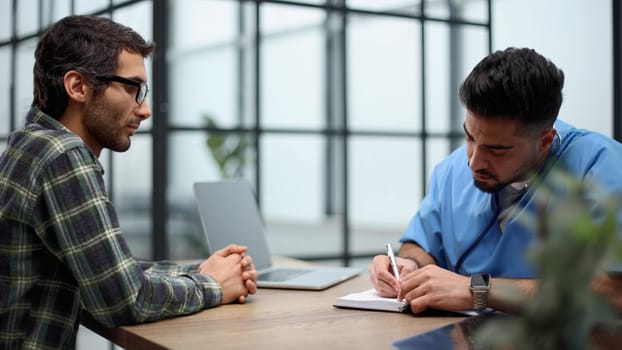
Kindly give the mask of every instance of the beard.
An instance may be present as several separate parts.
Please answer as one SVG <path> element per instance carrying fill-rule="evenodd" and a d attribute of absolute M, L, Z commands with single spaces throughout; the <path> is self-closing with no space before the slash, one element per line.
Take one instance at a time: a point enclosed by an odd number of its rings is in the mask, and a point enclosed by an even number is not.
<path fill-rule="evenodd" d="M 494 184 L 488 184 L 484 182 L 480 181 L 474 180 L 474 185 L 480 190 L 487 193 L 496 193 L 498 192 L 502 189 L 510 183 L 502 183 L 498 182 Z"/>
<path fill-rule="evenodd" d="M 87 108 L 86 112 L 85 127 L 92 136 L 103 148 L 107 148 L 113 151 L 120 152 L 124 152 L 129 149 L 131 142 L 130 138 L 123 133 L 123 126 L 120 124 L 123 119 L 122 113 L 107 103 L 103 95 L 98 98 L 94 99 L 93 103 Z"/>
<path fill-rule="evenodd" d="M 485 170 L 481 170 L 477 173 L 488 176 L 494 180 L 493 184 L 482 181 L 474 180 L 474 186 L 480 190 L 487 193 L 497 193 L 510 184 L 516 182 L 521 181 L 521 179 L 525 179 L 530 172 L 518 171 L 516 175 L 512 177 L 509 181 L 503 181 L 499 180 L 499 178 Z"/>
<path fill-rule="evenodd" d="M 489 178 L 495 182 L 491 183 L 488 182 L 476 180 L 474 175 L 473 182 L 474 180 L 474 186 L 480 190 L 487 193 L 495 193 L 500 191 L 504 187 L 509 183 L 501 182 L 498 177 L 488 171 L 484 170 L 479 170 L 475 173 L 489 177 Z"/>

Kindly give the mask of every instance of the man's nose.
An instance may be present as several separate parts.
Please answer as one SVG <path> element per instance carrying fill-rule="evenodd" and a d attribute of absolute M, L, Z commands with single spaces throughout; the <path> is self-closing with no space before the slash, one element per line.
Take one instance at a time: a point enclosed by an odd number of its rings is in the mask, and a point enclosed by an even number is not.
<path fill-rule="evenodd" d="M 484 152 L 477 147 L 473 147 L 468 158 L 469 160 L 469 167 L 474 171 L 487 168 L 488 162 L 485 156 Z"/>
<path fill-rule="evenodd" d="M 149 118 L 152 114 L 152 112 L 149 103 L 145 100 L 143 103 L 138 106 L 136 110 L 136 114 L 143 120 L 145 120 Z"/>

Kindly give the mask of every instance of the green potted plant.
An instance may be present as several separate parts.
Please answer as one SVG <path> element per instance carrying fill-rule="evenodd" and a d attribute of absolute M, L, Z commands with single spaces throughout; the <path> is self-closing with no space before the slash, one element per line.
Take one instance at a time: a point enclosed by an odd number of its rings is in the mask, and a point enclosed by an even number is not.
<path fill-rule="evenodd" d="M 527 225 L 533 225 L 540 239 L 527 256 L 535 265 L 539 275 L 535 295 L 527 297 L 513 290 L 506 289 L 504 295 L 507 301 L 522 305 L 520 314 L 515 317 L 506 317 L 485 323 L 473 338 L 477 347 L 513 349 L 579 349 L 594 348 L 593 336 L 596 331 L 610 332 L 619 330 L 618 316 L 607 299 L 593 291 L 591 281 L 600 273 L 620 262 L 622 247 L 618 225 L 619 199 L 602 194 L 592 198 L 599 191 L 595 186 L 586 182 L 578 182 L 560 170 L 554 170 L 536 194 L 537 213 L 523 222 Z M 591 200 L 586 200 L 587 196 L 592 196 Z"/>
<path fill-rule="evenodd" d="M 218 166 L 223 178 L 240 177 L 243 169 L 247 161 L 247 148 L 249 144 L 247 135 L 241 134 L 227 134 L 217 131 L 219 128 L 213 116 L 204 113 L 203 118 L 208 129 L 206 143 L 212 157 Z"/>

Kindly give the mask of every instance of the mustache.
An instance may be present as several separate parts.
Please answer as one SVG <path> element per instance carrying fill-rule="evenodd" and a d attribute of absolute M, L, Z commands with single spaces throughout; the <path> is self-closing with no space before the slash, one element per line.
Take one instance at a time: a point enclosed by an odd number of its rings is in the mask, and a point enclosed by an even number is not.
<path fill-rule="evenodd" d="M 473 173 L 490 177 L 496 180 L 498 180 L 496 176 L 492 173 L 485 169 L 481 169 L 473 171 Z M 470 161 L 468 161 L 467 164 L 470 168 Z"/>
<path fill-rule="evenodd" d="M 494 178 L 496 178 L 496 176 L 490 172 L 486 170 L 482 169 L 475 171 L 476 174 L 483 175 Z"/>

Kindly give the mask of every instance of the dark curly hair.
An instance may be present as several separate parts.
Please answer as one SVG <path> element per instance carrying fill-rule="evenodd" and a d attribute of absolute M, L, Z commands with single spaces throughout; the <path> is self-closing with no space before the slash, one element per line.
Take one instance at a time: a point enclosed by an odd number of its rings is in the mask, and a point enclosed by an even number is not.
<path fill-rule="evenodd" d="M 75 70 L 83 74 L 93 86 L 95 96 L 101 94 L 106 84 L 95 79 L 96 76 L 114 75 L 118 66 L 118 57 L 122 50 L 140 54 L 144 57 L 150 56 L 155 48 L 154 44 L 146 41 L 133 30 L 104 17 L 88 16 L 68 16 L 57 22 L 44 33 L 39 42 L 35 51 L 34 78 L 34 94 L 32 106 L 38 108 L 55 119 L 59 118 L 66 109 L 68 102 L 68 96 L 65 90 L 63 81 L 65 73 L 70 70 Z"/>
<path fill-rule="evenodd" d="M 525 126 L 538 128 L 552 126 L 557 117 L 562 101 L 562 90 L 564 83 L 564 73 L 549 60 L 532 49 L 511 47 L 504 50 L 495 52 L 481 60 L 467 77 L 460 88 L 459 95 L 462 102 L 468 110 L 485 117 L 495 117 L 512 119 L 521 121 Z"/>

